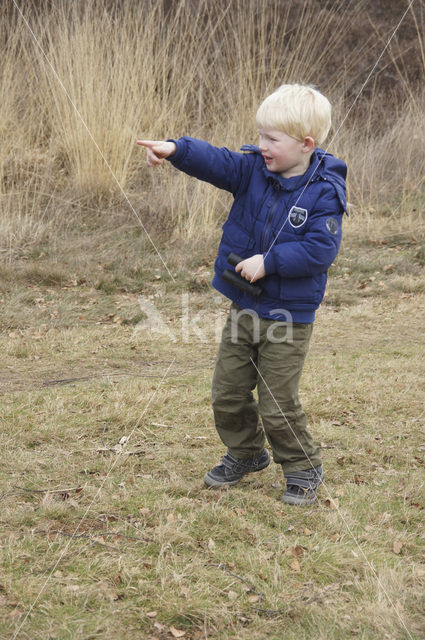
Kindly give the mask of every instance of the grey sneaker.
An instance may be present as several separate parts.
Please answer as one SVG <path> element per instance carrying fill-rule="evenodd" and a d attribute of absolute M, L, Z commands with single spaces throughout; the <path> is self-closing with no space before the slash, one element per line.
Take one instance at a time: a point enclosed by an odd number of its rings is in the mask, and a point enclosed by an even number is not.
<path fill-rule="evenodd" d="M 308 469 L 299 471 L 291 472 L 284 474 L 287 481 L 287 486 L 286 491 L 282 499 L 286 504 L 297 505 L 309 505 L 316 501 L 317 495 L 317 490 L 319 486 L 323 481 L 324 477 L 322 466 L 319 466 Z"/>
<path fill-rule="evenodd" d="M 236 484 L 241 480 L 243 476 L 249 473 L 259 471 L 267 467 L 270 462 L 270 455 L 265 447 L 260 453 L 253 457 L 246 459 L 240 459 L 234 458 L 231 454 L 227 453 L 222 459 L 221 463 L 206 473 L 204 477 L 204 481 L 207 486 L 212 487 L 231 486 Z"/>

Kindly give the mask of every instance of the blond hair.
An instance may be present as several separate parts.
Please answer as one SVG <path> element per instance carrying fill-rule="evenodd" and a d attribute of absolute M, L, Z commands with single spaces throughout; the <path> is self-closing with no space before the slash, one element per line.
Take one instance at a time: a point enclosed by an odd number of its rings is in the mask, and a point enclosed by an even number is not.
<path fill-rule="evenodd" d="M 312 137 L 316 144 L 322 144 L 326 138 L 331 125 L 331 106 L 327 98 L 315 89 L 307 85 L 291 84 L 286 84 L 281 86 L 264 100 L 257 111 L 256 118 L 258 127 L 279 130 L 296 139 L 302 141 L 308 136 Z"/>

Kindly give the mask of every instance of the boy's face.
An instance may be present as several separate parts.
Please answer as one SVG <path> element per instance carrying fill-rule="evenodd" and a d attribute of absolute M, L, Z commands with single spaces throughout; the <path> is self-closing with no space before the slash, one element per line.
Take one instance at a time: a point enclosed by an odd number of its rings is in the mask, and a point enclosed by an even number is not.
<path fill-rule="evenodd" d="M 314 141 L 311 137 L 307 137 L 302 141 L 293 138 L 281 131 L 271 129 L 261 128 L 259 131 L 259 148 L 265 162 L 266 166 L 269 171 L 278 173 L 287 178 L 305 173 L 309 166 L 311 153 L 314 149 Z"/>

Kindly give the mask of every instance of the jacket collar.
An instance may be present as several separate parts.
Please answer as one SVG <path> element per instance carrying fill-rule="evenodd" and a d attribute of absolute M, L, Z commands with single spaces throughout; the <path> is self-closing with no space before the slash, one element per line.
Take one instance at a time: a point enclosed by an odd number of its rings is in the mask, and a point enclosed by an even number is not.
<path fill-rule="evenodd" d="M 347 210 L 345 181 L 346 175 L 346 166 L 344 162 L 330 154 L 319 148 L 316 148 L 311 157 L 311 161 L 310 166 L 304 174 L 288 178 L 285 178 L 279 174 L 268 171 L 265 165 L 262 166 L 262 170 L 267 179 L 273 183 L 275 187 L 289 192 L 293 192 L 303 188 L 308 184 L 320 181 L 327 181 L 333 186 L 343 209 L 348 214 Z"/>
<path fill-rule="evenodd" d="M 267 179 L 278 187 L 287 191 L 294 191 L 305 186 L 307 184 L 324 178 L 324 167 L 323 160 L 326 153 L 320 149 L 315 149 L 311 157 L 310 165 L 306 172 L 303 174 L 287 178 L 275 172 L 271 172 L 263 165 L 262 170 Z"/>
<path fill-rule="evenodd" d="M 279 174 L 269 171 L 266 167 L 260 153 L 258 146 L 249 144 L 241 147 L 241 151 L 246 151 L 260 155 L 262 164 L 261 169 L 267 180 L 271 182 L 276 188 L 283 189 L 291 192 L 304 187 L 309 183 L 320 181 L 320 180 L 327 181 L 332 184 L 343 209 L 348 214 L 346 200 L 346 191 L 345 182 L 347 170 L 346 165 L 343 161 L 326 152 L 320 148 L 316 148 L 311 157 L 310 166 L 305 174 L 289 178 L 285 178 Z"/>

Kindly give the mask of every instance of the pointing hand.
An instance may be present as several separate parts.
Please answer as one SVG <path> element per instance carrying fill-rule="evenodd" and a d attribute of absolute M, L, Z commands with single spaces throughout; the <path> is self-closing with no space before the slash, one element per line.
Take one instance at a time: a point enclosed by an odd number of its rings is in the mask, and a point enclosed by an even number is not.
<path fill-rule="evenodd" d="M 163 163 L 163 159 L 173 155 L 176 151 L 176 146 L 174 142 L 160 141 L 142 140 L 138 140 L 136 144 L 146 147 L 147 151 L 147 164 L 152 167 L 155 167 Z"/>

